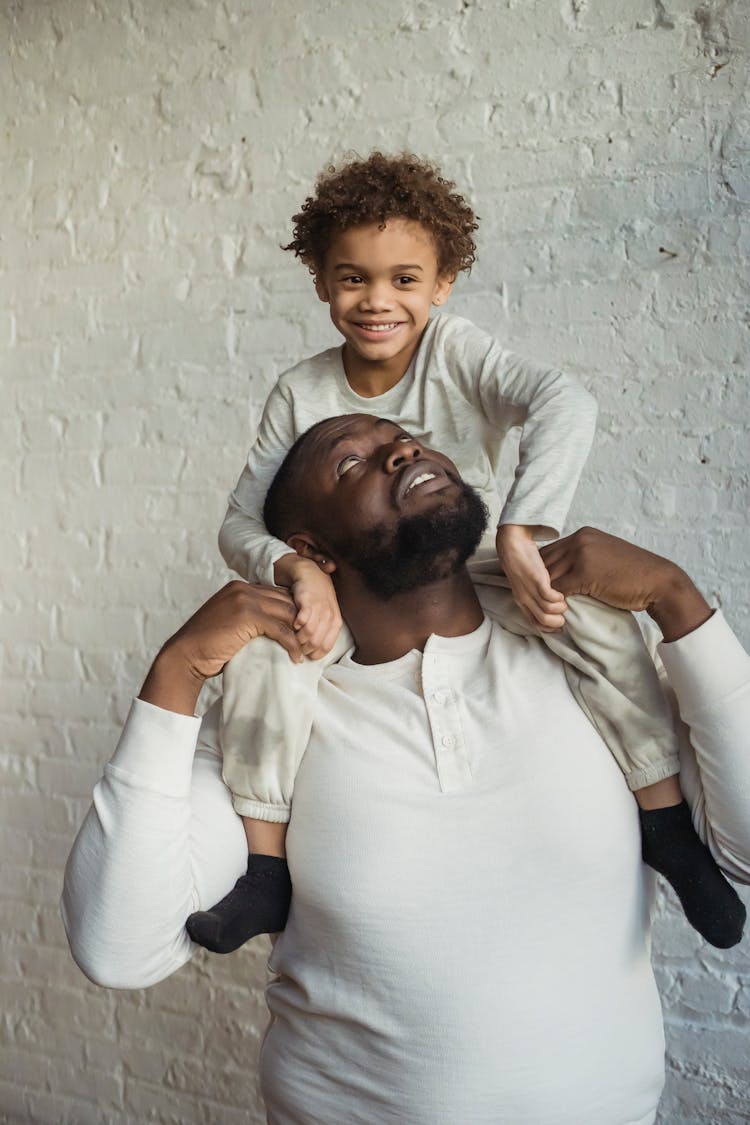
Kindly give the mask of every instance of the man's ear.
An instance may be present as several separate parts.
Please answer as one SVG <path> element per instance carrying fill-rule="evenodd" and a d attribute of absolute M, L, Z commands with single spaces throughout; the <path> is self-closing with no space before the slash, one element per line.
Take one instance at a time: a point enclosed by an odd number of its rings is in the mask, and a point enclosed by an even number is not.
<path fill-rule="evenodd" d="M 432 300 L 432 304 L 438 306 L 442 305 L 447 299 L 451 292 L 455 277 L 451 275 L 440 275 L 436 282 Z"/>
<path fill-rule="evenodd" d="M 314 538 L 308 533 L 294 533 L 287 540 L 287 544 L 297 552 L 301 557 L 310 559 L 318 564 L 321 570 L 330 575 L 337 569 L 336 563 L 326 553 L 325 549 L 320 547 Z"/>
<path fill-rule="evenodd" d="M 330 296 L 328 288 L 325 281 L 319 273 L 314 274 L 314 284 L 316 292 L 320 300 L 326 303 L 330 303 Z"/>

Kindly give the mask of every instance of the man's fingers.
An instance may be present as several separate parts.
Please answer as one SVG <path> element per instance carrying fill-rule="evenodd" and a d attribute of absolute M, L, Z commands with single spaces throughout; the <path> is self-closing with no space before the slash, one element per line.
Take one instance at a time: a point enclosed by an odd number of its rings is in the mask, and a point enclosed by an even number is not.
<path fill-rule="evenodd" d="M 545 562 L 549 576 L 551 584 L 555 592 L 565 593 L 561 587 L 560 583 L 563 578 L 571 574 L 574 563 L 567 550 L 560 550 L 553 556 L 545 558 Z"/>
<path fill-rule="evenodd" d="M 553 579 L 556 589 L 560 594 L 565 595 L 580 593 L 580 583 L 577 579 L 575 571 L 571 570 L 565 570 Z"/>
<path fill-rule="evenodd" d="M 291 624 L 287 624 L 274 617 L 269 617 L 264 625 L 263 632 L 266 637 L 279 643 L 289 654 L 293 661 L 299 663 L 305 658 L 297 636 Z"/>

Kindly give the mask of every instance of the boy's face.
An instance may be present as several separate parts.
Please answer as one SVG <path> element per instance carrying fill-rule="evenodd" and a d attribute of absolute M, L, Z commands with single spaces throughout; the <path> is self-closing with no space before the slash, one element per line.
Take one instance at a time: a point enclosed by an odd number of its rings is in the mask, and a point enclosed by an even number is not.
<path fill-rule="evenodd" d="M 394 217 L 381 229 L 374 223 L 351 228 L 336 235 L 330 244 L 324 267 L 316 276 L 316 289 L 320 299 L 329 304 L 332 322 L 344 337 L 347 373 L 383 371 L 400 377 L 406 369 L 428 322 L 431 304 L 442 304 L 450 292 L 453 280 L 438 274 L 437 254 L 431 235 L 420 223 Z"/>

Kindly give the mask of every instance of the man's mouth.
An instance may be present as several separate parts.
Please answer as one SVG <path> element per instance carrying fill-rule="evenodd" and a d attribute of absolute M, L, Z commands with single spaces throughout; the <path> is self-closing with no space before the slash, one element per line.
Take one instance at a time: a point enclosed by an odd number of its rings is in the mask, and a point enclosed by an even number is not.
<path fill-rule="evenodd" d="M 402 503 L 407 496 L 414 494 L 415 490 L 430 492 L 444 488 L 449 479 L 446 472 L 438 465 L 433 464 L 431 469 L 426 463 L 410 465 L 402 471 L 397 480 L 395 491 L 395 497 L 397 504 Z"/>
<path fill-rule="evenodd" d="M 414 488 L 430 480 L 435 479 L 436 474 L 429 472 L 423 472 L 412 481 L 407 488 L 404 494 L 405 496 Z"/>

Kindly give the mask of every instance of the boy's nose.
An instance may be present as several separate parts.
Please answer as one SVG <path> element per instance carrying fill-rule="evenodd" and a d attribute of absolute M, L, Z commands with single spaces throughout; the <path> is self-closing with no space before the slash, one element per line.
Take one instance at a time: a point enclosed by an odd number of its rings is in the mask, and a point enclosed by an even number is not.
<path fill-rule="evenodd" d="M 372 311 L 380 311 L 389 309 L 392 305 L 392 298 L 388 287 L 384 284 L 377 284 L 371 283 L 365 290 L 362 295 L 360 302 L 360 306 L 363 310 Z"/>
<path fill-rule="evenodd" d="M 419 442 L 414 439 L 407 441 L 402 440 L 392 443 L 385 459 L 384 466 L 386 472 L 392 473 L 403 467 L 405 463 L 411 462 L 422 456 L 423 451 Z"/>

